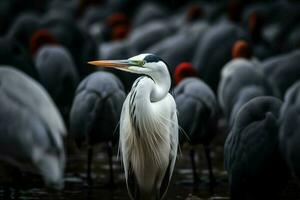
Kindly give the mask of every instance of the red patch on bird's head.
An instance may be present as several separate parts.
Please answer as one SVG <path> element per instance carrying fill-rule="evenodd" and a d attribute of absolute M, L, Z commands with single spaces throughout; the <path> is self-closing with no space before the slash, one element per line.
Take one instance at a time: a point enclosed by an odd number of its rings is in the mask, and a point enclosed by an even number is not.
<path fill-rule="evenodd" d="M 125 38 L 126 38 L 130 31 L 130 30 L 129 26 L 125 25 L 120 25 L 118 26 L 113 28 L 111 38 L 113 40 L 121 40 Z"/>
<path fill-rule="evenodd" d="M 106 27 L 108 31 L 109 35 L 109 39 L 114 40 L 121 40 L 125 38 L 126 38 L 130 31 L 130 24 L 128 19 L 126 15 L 122 13 L 116 13 L 107 18 L 106 23 Z"/>
<path fill-rule="evenodd" d="M 30 40 L 30 49 L 31 55 L 35 55 L 39 48 L 47 44 L 57 44 L 57 41 L 53 35 L 46 29 L 41 29 L 37 31 L 36 31 L 32 36 Z"/>
<path fill-rule="evenodd" d="M 238 58 L 243 58 L 250 59 L 252 56 L 252 51 L 249 45 L 246 41 L 242 40 L 238 40 L 238 42 L 237 40 L 233 46 L 232 51 L 232 57 L 233 59 Z"/>
<path fill-rule="evenodd" d="M 123 25 L 129 25 L 129 21 L 127 17 L 124 13 L 116 13 L 110 16 L 106 19 L 106 24 L 107 26 L 112 28 L 116 26 Z"/>
<path fill-rule="evenodd" d="M 194 5 L 190 7 L 187 14 L 187 21 L 192 22 L 198 19 L 202 18 L 203 14 L 203 10 L 202 9 L 199 5 Z"/>
<path fill-rule="evenodd" d="M 189 77 L 197 77 L 198 75 L 198 73 L 196 69 L 194 68 L 193 67 L 191 63 L 187 62 L 183 62 L 178 65 L 177 65 L 175 69 L 174 76 L 175 83 L 176 85 L 180 83 L 184 78 Z"/>

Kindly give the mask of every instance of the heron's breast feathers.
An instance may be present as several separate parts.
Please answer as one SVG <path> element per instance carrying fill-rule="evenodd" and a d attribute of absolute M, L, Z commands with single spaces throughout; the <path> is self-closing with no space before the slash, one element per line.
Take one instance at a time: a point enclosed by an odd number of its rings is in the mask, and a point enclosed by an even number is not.
<path fill-rule="evenodd" d="M 166 169 L 168 166 L 171 159 L 170 154 L 172 147 L 170 127 L 175 123 L 171 119 L 171 106 L 167 104 L 166 99 L 161 102 L 146 104 L 148 103 L 141 104 L 133 102 L 132 98 L 138 98 L 131 95 L 137 95 L 133 93 L 127 96 L 127 98 L 124 104 L 122 113 L 120 131 L 122 155 L 127 157 L 124 159 L 130 160 L 133 170 L 137 173 L 147 173 L 148 165 L 154 166 L 159 169 Z"/>

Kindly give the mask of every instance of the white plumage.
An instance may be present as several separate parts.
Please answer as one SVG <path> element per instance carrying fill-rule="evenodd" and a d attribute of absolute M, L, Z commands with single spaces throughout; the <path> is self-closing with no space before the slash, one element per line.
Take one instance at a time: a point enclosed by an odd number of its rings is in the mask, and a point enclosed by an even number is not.
<path fill-rule="evenodd" d="M 159 102 L 151 102 L 149 90 L 147 92 L 148 85 L 155 84 L 150 78 L 145 77 L 135 81 L 140 83 L 128 95 L 123 105 L 123 109 L 120 122 L 120 149 L 121 149 L 126 179 L 132 178 L 127 175 L 131 169 L 134 172 L 138 183 L 143 191 L 150 194 L 157 191 L 154 189 L 159 189 L 163 180 L 165 174 L 168 167 L 170 167 L 170 172 L 168 176 L 168 180 L 170 179 L 175 163 L 177 153 L 178 135 L 178 131 L 176 107 L 173 97 L 169 94 Z M 134 106 L 137 111 L 136 119 L 130 117 L 130 106 Z M 136 92 L 135 104 L 131 105 L 130 100 Z"/>
<path fill-rule="evenodd" d="M 167 190 L 175 164 L 177 154 L 178 142 L 178 127 L 176 107 L 174 99 L 168 92 L 170 88 L 171 82 L 168 70 L 166 64 L 158 57 L 152 54 L 142 54 L 126 60 L 112 61 L 95 61 L 90 63 L 99 66 L 107 66 L 114 67 L 121 70 L 146 75 L 139 78 L 135 81 L 123 105 L 120 122 L 120 147 L 127 185 L 131 199 L 141 199 L 145 200 L 150 199 L 162 199 Z"/>

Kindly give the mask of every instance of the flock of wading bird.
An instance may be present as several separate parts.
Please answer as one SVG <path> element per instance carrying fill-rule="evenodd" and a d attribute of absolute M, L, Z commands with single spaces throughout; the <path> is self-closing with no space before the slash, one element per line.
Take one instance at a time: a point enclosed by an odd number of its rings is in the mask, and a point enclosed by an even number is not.
<path fill-rule="evenodd" d="M 239 1 L 210 2 L 172 1 L 161 2 L 157 1 L 71 0 L 67 1 L 49 0 L 42 3 L 32 0 L 27 3 L 19 0 L 1 2 L 0 44 L 0 158 L 7 175 L 15 179 L 9 172 L 14 167 L 21 172 L 28 172 L 41 175 L 46 187 L 60 189 L 64 188 L 64 174 L 67 156 L 65 145 L 65 137 L 88 152 L 86 182 L 92 186 L 92 169 L 93 147 L 101 143 L 105 143 L 110 169 L 110 186 L 114 186 L 114 173 L 112 157 L 115 149 L 119 149 L 130 199 L 161 199 L 165 198 L 176 164 L 178 149 L 185 144 L 189 144 L 193 181 L 196 186 L 200 181 L 195 158 L 195 147 L 203 145 L 209 171 L 209 189 L 212 195 L 218 178 L 214 176 L 211 158 L 212 141 L 222 128 L 220 124 L 225 121 L 228 135 L 224 145 L 224 166 L 228 173 L 230 198 L 234 200 L 280 199 L 282 191 L 291 179 L 298 181 L 300 174 L 300 4 L 286 1 L 269 1 L 250 3 L 243 3 Z"/>

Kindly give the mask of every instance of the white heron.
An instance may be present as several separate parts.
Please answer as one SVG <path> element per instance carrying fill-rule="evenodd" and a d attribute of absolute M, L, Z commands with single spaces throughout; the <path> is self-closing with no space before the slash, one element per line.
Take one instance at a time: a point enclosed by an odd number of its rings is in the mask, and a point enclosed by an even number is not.
<path fill-rule="evenodd" d="M 162 59 L 155 55 L 151 54 L 141 54 L 125 60 L 117 60 L 93 61 L 88 63 L 98 66 L 111 67 L 133 73 L 146 75 L 137 79 L 134 83 L 123 105 L 120 122 L 120 148 L 125 172 L 125 176 L 130 197 L 135 200 L 140 199 L 146 200 L 149 199 L 161 199 L 165 196 L 173 171 L 177 155 L 178 141 L 178 126 L 176 106 L 174 99 L 168 92 L 171 85 L 171 81 L 167 65 Z"/>

